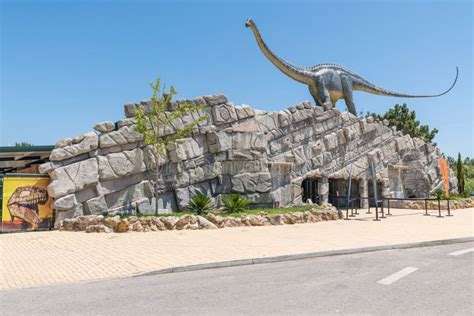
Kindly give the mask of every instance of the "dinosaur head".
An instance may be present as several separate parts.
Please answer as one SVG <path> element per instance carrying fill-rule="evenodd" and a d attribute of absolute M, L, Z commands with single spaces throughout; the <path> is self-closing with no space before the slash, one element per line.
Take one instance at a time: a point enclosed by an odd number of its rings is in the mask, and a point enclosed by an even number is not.
<path fill-rule="evenodd" d="M 246 27 L 250 27 L 255 25 L 252 19 L 250 18 L 248 18 L 247 22 L 245 24 Z"/>

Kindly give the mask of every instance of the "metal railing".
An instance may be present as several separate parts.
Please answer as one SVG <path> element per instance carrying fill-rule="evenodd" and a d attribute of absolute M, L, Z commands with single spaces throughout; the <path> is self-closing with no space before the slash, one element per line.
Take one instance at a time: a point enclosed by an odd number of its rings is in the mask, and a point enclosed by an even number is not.
<path fill-rule="evenodd" d="M 372 214 L 371 209 L 370 202 L 374 202 L 375 206 L 375 216 L 374 221 L 378 221 L 392 215 L 390 205 L 390 201 L 424 201 L 425 211 L 424 216 L 428 216 L 432 215 L 428 213 L 428 201 L 437 201 L 438 211 L 438 219 L 443 217 L 441 210 L 441 200 L 447 201 L 447 216 L 453 216 L 450 211 L 450 199 L 441 199 L 440 197 L 432 198 L 401 198 L 383 197 L 375 201 L 375 197 L 358 197 L 350 198 L 347 196 L 330 196 L 331 200 L 336 202 L 335 203 L 334 207 L 339 208 L 340 204 L 344 205 L 346 213 L 345 219 L 349 221 L 349 217 L 356 217 L 356 215 L 359 215 L 358 208 L 360 208 L 362 200 L 367 200 L 368 209 L 366 214 Z M 387 213 L 385 213 L 384 206 L 386 201 L 387 208 L 386 206 Z M 339 203 L 341 199 L 347 203 Z M 350 209 L 350 215 L 348 214 Z"/>

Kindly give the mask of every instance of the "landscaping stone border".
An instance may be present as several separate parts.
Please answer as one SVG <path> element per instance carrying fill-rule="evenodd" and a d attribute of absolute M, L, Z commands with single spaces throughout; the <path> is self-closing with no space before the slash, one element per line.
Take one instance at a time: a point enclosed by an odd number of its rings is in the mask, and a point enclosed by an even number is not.
<path fill-rule="evenodd" d="M 314 208 L 309 211 L 289 212 L 278 214 L 271 214 L 264 212 L 260 212 L 256 215 L 252 214 L 241 214 L 240 218 L 218 214 L 210 213 L 205 216 L 187 214 L 180 216 L 142 216 L 144 217 L 130 216 L 127 218 L 120 218 L 120 216 L 106 217 L 102 215 L 90 215 L 77 217 L 63 220 L 60 226 L 60 230 L 65 231 L 84 231 L 87 233 L 110 233 L 114 232 L 118 233 L 133 232 L 152 232 L 170 230 L 181 230 L 188 229 L 192 230 L 203 229 L 214 229 L 230 227 L 255 226 L 286 225 L 308 223 L 314 223 L 322 221 L 338 220 L 343 218 L 343 214 L 331 205 L 327 204 L 321 209 Z"/>

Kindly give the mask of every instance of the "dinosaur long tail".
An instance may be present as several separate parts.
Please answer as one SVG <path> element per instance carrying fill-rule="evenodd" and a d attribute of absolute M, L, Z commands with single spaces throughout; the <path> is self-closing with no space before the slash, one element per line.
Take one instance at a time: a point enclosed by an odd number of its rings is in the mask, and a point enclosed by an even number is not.
<path fill-rule="evenodd" d="M 445 91 L 439 94 L 429 95 L 414 95 L 399 93 L 391 91 L 378 87 L 370 82 L 360 77 L 355 80 L 354 85 L 354 90 L 364 91 L 367 92 L 378 95 L 398 97 L 407 98 L 419 98 L 436 97 L 441 96 L 447 93 L 452 90 L 455 85 L 457 81 L 459 72 L 458 67 L 456 67 L 456 75 L 454 81 L 450 87 Z"/>

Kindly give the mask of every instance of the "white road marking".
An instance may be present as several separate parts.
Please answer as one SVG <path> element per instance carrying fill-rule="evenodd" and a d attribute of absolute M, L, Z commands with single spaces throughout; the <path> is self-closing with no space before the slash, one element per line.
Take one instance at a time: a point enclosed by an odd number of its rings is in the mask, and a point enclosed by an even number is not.
<path fill-rule="evenodd" d="M 417 268 L 411 267 L 407 267 L 403 269 L 377 282 L 377 283 L 385 285 L 389 285 L 408 275 L 417 270 L 419 269 Z"/>
<path fill-rule="evenodd" d="M 469 249 L 465 249 L 453 252 L 448 254 L 450 256 L 456 256 L 471 252 L 474 252 L 474 248 L 467 248 Z"/>

